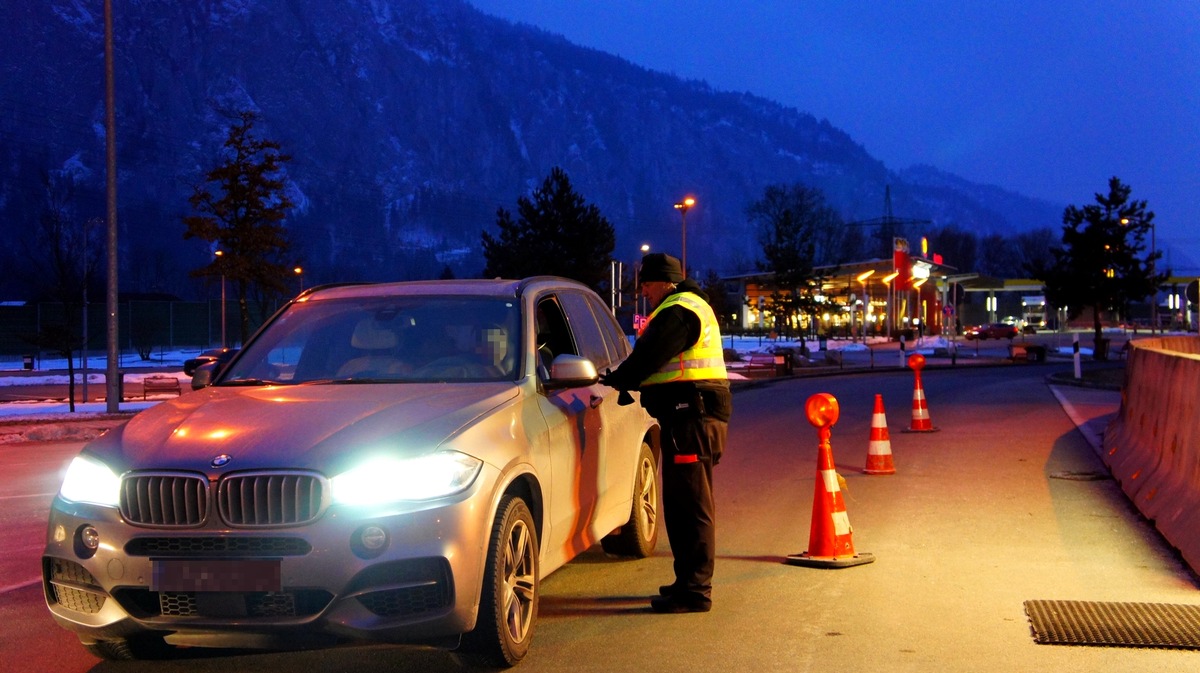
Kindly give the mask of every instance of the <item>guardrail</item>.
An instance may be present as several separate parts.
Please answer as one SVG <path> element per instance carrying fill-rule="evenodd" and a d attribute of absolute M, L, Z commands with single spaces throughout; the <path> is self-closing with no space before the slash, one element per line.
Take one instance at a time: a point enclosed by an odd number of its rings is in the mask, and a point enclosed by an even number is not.
<path fill-rule="evenodd" d="M 1120 409 L 1104 433 L 1102 458 L 1132 502 L 1180 552 L 1193 571 L 1200 572 L 1200 385 L 1200 337 L 1172 336 L 1143 338 L 1131 340 Z"/>

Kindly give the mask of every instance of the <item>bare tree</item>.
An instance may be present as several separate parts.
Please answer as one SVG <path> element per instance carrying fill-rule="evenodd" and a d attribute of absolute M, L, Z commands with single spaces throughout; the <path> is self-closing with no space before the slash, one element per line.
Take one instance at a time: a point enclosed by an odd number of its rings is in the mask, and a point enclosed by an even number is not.
<path fill-rule="evenodd" d="M 215 194 L 204 184 L 196 187 L 190 201 L 197 214 L 182 218 L 186 226 L 185 238 L 199 238 L 215 246 L 213 262 L 192 272 L 193 276 L 223 279 L 232 285 L 239 308 L 241 342 L 245 343 L 251 332 L 249 298 L 255 293 L 262 305 L 286 294 L 291 265 L 285 263 L 284 255 L 290 247 L 283 221 L 293 205 L 285 190 L 286 182 L 283 166 L 292 157 L 282 154 L 280 143 L 255 137 L 252 132 L 258 117 L 252 110 L 236 113 L 237 121 L 229 129 L 223 148 L 222 163 L 205 175 L 206 184 L 215 185 Z"/>
<path fill-rule="evenodd" d="M 45 206 L 32 231 L 22 241 L 26 273 L 33 287 L 39 288 L 38 297 L 61 306 L 62 313 L 48 316 L 36 333 L 21 335 L 25 341 L 66 359 L 69 378 L 69 410 L 75 412 L 75 379 L 74 356 L 86 341 L 81 325 L 88 282 L 95 277 L 103 252 L 101 245 L 90 234 L 98 220 L 84 221 L 75 212 L 75 177 L 67 171 L 43 172 L 42 181 L 45 192 Z"/>

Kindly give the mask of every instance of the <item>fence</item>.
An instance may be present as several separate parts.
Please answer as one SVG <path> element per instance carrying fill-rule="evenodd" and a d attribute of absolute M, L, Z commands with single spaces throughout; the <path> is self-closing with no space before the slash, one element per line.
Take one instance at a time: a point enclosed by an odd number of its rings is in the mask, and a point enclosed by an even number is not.
<path fill-rule="evenodd" d="M 164 350 L 200 349 L 221 346 L 223 326 L 226 344 L 240 342 L 240 314 L 236 302 L 225 302 L 225 320 L 222 324 L 222 301 L 193 302 L 164 300 L 128 300 L 118 303 L 119 350 L 123 353 L 143 353 Z M 62 303 L 43 302 L 20 305 L 0 305 L 0 361 L 21 361 L 23 356 L 32 355 L 36 358 L 52 355 L 34 345 L 31 338 L 50 326 L 60 326 L 67 323 L 66 308 Z M 106 351 L 106 306 L 101 302 L 88 304 L 86 317 L 88 352 L 93 353 Z M 251 310 L 251 333 L 270 315 L 260 315 Z M 81 313 L 70 321 L 82 335 L 83 307 L 73 307 Z"/>

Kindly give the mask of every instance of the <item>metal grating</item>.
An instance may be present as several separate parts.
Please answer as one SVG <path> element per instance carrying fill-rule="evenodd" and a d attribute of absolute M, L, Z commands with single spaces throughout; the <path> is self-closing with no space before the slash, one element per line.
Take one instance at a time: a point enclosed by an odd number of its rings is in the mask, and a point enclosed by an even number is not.
<path fill-rule="evenodd" d="M 222 519 L 231 526 L 243 526 L 248 527 L 294 525 L 306 523 L 319 517 L 323 509 L 325 489 L 323 479 L 315 474 L 271 472 L 231 475 L 223 478 L 219 485 L 217 500 Z"/>
<path fill-rule="evenodd" d="M 200 475 L 172 474 L 136 474 L 123 479 L 119 503 L 122 516 L 130 523 L 136 525 L 160 527 L 193 527 L 202 525 L 206 520 L 208 501 L 207 479 Z"/>
<path fill-rule="evenodd" d="M 1030 600 L 1024 603 L 1036 643 L 1044 644 L 1059 644 L 1194 649 L 1200 649 L 1200 605 L 1183 605 L 1139 603 Z"/>

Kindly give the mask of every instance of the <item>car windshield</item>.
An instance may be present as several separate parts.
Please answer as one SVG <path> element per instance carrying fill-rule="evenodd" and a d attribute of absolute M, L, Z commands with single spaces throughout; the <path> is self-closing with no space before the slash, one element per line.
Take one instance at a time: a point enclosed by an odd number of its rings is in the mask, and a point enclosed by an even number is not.
<path fill-rule="evenodd" d="M 518 366 L 519 310 L 514 301 L 492 298 L 444 296 L 402 296 L 303 301 L 294 303 L 246 348 L 235 364 L 223 373 L 216 385 L 375 383 L 450 381 L 512 381 Z"/>

